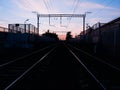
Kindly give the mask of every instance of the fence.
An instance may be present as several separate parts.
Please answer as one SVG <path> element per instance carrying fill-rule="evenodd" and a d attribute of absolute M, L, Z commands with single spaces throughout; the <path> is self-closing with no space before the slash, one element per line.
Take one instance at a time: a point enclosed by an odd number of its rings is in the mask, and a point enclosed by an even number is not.
<path fill-rule="evenodd" d="M 0 25 L 0 32 L 8 32 L 8 28 L 2 27 Z"/>

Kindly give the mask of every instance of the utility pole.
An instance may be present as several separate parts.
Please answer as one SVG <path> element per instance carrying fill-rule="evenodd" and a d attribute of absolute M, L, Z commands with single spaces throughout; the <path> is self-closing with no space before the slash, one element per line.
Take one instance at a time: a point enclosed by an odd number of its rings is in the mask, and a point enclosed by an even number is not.
<path fill-rule="evenodd" d="M 84 14 L 83 17 L 83 35 L 85 35 L 85 20 L 86 14 Z"/>
<path fill-rule="evenodd" d="M 38 12 L 34 11 L 31 12 L 37 14 L 37 33 L 39 36 L 39 17 L 40 17 Z"/>
<path fill-rule="evenodd" d="M 26 34 L 26 22 L 30 20 L 28 19 L 27 18 L 24 22 L 24 28 Z"/>
<path fill-rule="evenodd" d="M 38 34 L 39 32 L 39 17 L 49 17 L 49 26 L 50 24 L 50 18 L 53 17 L 60 17 L 60 24 L 62 24 L 62 17 L 77 17 L 75 18 L 79 17 L 82 17 L 83 19 L 83 34 L 85 34 L 85 21 L 86 15 L 87 13 L 91 13 L 92 12 L 85 12 L 85 14 L 39 14 L 38 12 L 34 11 L 31 13 L 36 13 L 37 15 L 37 24 Z M 65 27 L 64 25 L 63 27 Z M 53 26 L 53 25 L 52 24 L 52 26 Z"/>
<path fill-rule="evenodd" d="M 37 33 L 39 36 L 39 14 L 37 12 L 37 31 L 38 29 Z"/>
<path fill-rule="evenodd" d="M 85 40 L 85 36 L 86 32 L 85 34 L 85 29 L 86 25 L 85 27 L 86 20 L 85 22 L 86 18 L 86 15 L 92 12 L 85 12 L 83 15 L 83 37 Z"/>

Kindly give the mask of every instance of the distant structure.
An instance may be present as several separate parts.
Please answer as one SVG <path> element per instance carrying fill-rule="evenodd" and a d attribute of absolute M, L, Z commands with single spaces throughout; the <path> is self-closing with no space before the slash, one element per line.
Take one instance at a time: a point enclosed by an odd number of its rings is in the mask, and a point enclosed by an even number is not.
<path fill-rule="evenodd" d="M 70 41 L 72 38 L 71 32 L 67 32 L 66 37 L 66 41 Z"/>
<path fill-rule="evenodd" d="M 9 24 L 8 27 L 8 32 L 17 33 L 23 33 L 34 34 L 39 35 L 39 32 L 38 34 L 37 29 L 34 25 L 30 24 Z"/>
<path fill-rule="evenodd" d="M 33 44 L 36 39 L 36 38 L 39 34 L 37 31 L 37 29 L 34 25 L 30 24 L 8 24 L 8 32 L 5 42 L 5 47 L 8 48 L 29 48 L 33 47 Z"/>
<path fill-rule="evenodd" d="M 0 49 L 4 47 L 6 40 L 8 33 L 7 35 L 8 31 L 8 28 L 2 27 L 0 25 Z"/>
<path fill-rule="evenodd" d="M 0 25 L 0 32 L 8 32 L 8 28 L 2 27 Z"/>
<path fill-rule="evenodd" d="M 58 35 L 55 33 L 51 33 L 48 29 L 48 31 L 43 34 L 42 33 L 41 39 L 45 40 L 43 41 L 51 42 L 55 42 L 59 40 Z"/>
<path fill-rule="evenodd" d="M 106 53 L 111 56 L 118 57 L 120 57 L 120 17 L 117 18 L 107 23 L 98 23 L 89 28 L 85 31 L 85 36 L 84 41 L 88 42 L 89 43 L 93 43 L 95 47 L 96 51 L 95 49 L 95 52 L 99 51 L 98 52 L 102 50 L 103 48 L 104 53 L 106 49 Z M 80 36 L 81 35 L 81 36 L 84 34 L 82 34 L 84 32 L 81 32 Z M 79 37 L 82 39 L 84 38 Z"/>

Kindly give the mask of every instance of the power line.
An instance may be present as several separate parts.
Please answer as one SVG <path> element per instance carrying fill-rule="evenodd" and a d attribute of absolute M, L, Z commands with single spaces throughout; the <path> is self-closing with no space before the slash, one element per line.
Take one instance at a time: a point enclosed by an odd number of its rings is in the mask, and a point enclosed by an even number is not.
<path fill-rule="evenodd" d="M 72 8 L 72 12 L 74 12 L 74 9 L 76 0 L 73 0 Z M 67 27 L 68 27 L 72 18 L 71 16 L 69 19 L 69 21 Z"/>
<path fill-rule="evenodd" d="M 105 10 L 106 9 L 102 8 L 100 10 L 96 11 L 97 12 L 92 15 L 93 16 L 98 15 L 102 15 L 99 13 Z M 111 4 L 113 4 L 111 3 L 115 0 L 109 0 L 111 1 L 107 3 L 106 6 L 109 6 Z M 103 0 L 103 4 L 104 4 L 106 0 Z"/>
<path fill-rule="evenodd" d="M 75 13 L 76 9 L 77 9 L 80 2 L 81 1 L 77 0 L 76 3 L 76 4 L 73 10 L 73 15 Z"/>
<path fill-rule="evenodd" d="M 49 0 L 49 2 L 45 0 L 43 0 L 44 3 L 47 9 L 49 14 L 50 14 L 51 11 L 52 13 L 53 7 L 52 2 L 53 1 Z M 52 17 L 49 17 L 49 24 L 50 26 L 54 26 L 55 25 L 51 25 L 50 22 L 51 22 L 50 19 Z M 54 23 L 54 22 L 53 21 L 53 23 Z"/>
<path fill-rule="evenodd" d="M 54 8 L 53 7 L 52 1 L 51 0 L 47 1 L 49 0 L 44 0 L 45 5 L 47 8 L 49 12 L 49 13 L 53 11 Z"/>
<path fill-rule="evenodd" d="M 76 0 L 73 1 L 73 5 L 74 7 L 73 7 L 73 11 L 72 14 L 74 14 L 80 2 L 79 0 L 76 1 Z M 72 18 L 72 17 L 70 17 L 67 27 L 69 26 Z M 74 5 L 75 5 L 75 6 Z"/>
<path fill-rule="evenodd" d="M 49 13 L 50 13 L 48 4 L 47 4 L 46 0 L 43 0 L 45 6 L 48 12 Z"/>
<path fill-rule="evenodd" d="M 101 13 L 107 9 L 103 8 L 100 8 L 100 9 L 95 12 L 96 13 L 91 14 L 90 18 L 91 17 L 96 17 L 100 19 L 103 17 L 104 19 L 105 16 Z M 105 7 L 109 7 L 107 6 L 111 5 L 114 0 L 107 0 L 109 1 L 105 0 L 102 0 L 100 4 L 104 6 Z M 107 2 L 106 3 L 106 1 L 107 1 Z"/>
<path fill-rule="evenodd" d="M 49 0 L 49 6 L 51 7 L 51 11 L 54 9 L 52 1 L 54 0 Z"/>
<path fill-rule="evenodd" d="M 74 9 L 76 0 L 73 0 L 72 8 L 72 12 Z"/>

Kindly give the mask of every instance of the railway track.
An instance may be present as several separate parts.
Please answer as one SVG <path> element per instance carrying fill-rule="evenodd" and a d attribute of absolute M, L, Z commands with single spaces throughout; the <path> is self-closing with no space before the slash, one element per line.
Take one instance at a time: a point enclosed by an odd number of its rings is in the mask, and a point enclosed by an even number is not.
<path fill-rule="evenodd" d="M 46 55 L 50 53 L 48 52 L 51 52 L 51 49 L 55 46 L 49 46 L 51 47 L 46 47 L 42 49 L 38 50 L 26 55 L 13 60 L 8 62 L 6 62 L 0 65 L 0 73 L 1 71 L 0 76 L 0 90 L 5 90 L 3 89 L 7 90 L 7 88 L 8 88 L 24 75 L 26 73 L 32 69 L 36 63 L 40 61 L 44 58 L 45 58 Z"/>
<path fill-rule="evenodd" d="M 117 67 L 117 66 L 110 64 L 112 63 L 106 62 L 106 61 L 92 55 L 80 49 L 75 47 L 76 46 L 67 45 L 72 49 L 73 53 L 74 51 L 76 55 L 78 58 L 82 58 L 80 60 L 84 63 L 86 67 L 88 67 L 91 72 L 94 73 L 94 74 L 99 81 L 105 86 L 107 90 L 120 90 L 120 76 L 119 78 L 120 74 L 120 68 Z"/>
<path fill-rule="evenodd" d="M 41 51 L 41 50 L 37 52 L 22 58 L 20 60 L 13 62 L 10 63 L 4 66 L 4 65 L 0 67 L 0 81 L 1 81 L 0 85 L 0 89 L 3 90 L 46 90 L 50 89 L 55 90 L 118 90 L 116 89 L 111 89 L 113 88 L 107 86 L 106 83 L 109 82 L 107 77 L 104 77 L 108 71 L 108 70 L 112 72 L 107 66 L 104 66 L 104 65 L 97 62 L 95 61 L 97 60 L 92 61 L 88 60 L 91 58 L 88 56 L 87 56 L 81 52 L 65 44 L 61 43 L 45 49 Z M 103 70 L 104 67 L 107 70 Z M 116 70 L 115 70 L 115 72 L 120 72 Z M 103 74 L 101 77 L 101 73 Z M 102 66 L 102 68 L 101 69 L 101 64 Z"/>

